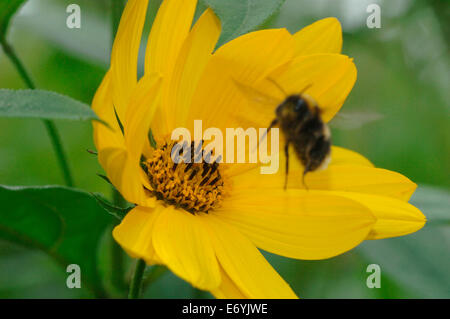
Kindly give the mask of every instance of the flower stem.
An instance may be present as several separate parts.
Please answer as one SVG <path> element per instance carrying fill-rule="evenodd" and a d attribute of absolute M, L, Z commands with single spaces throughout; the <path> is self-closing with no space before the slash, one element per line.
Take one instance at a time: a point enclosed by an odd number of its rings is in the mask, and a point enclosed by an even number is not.
<path fill-rule="evenodd" d="M 142 288 L 145 292 L 149 286 L 155 282 L 164 275 L 167 271 L 167 267 L 160 265 L 154 265 L 148 273 L 143 281 Z"/>
<path fill-rule="evenodd" d="M 71 187 L 75 185 L 69 168 L 68 163 L 61 141 L 59 134 L 55 125 L 52 121 L 48 120 L 43 120 L 44 124 L 46 128 L 59 162 L 59 164 L 63 173 L 66 185 Z M 11 45 L 3 37 L 0 39 L 0 43 L 5 53 L 10 60 L 13 64 L 23 80 L 29 89 L 35 89 L 36 87 L 21 61 Z"/>
<path fill-rule="evenodd" d="M 146 265 L 144 260 L 142 259 L 138 259 L 135 270 L 130 287 L 128 298 L 129 299 L 138 299 L 140 296 L 141 289 L 144 272 Z"/>
<path fill-rule="evenodd" d="M 44 120 L 44 124 L 46 128 L 52 142 L 54 150 L 56 154 L 67 186 L 72 187 L 74 186 L 74 183 L 68 163 L 61 141 L 59 134 L 55 125 L 52 121 L 48 120 Z"/>
<path fill-rule="evenodd" d="M 125 292 L 128 288 L 126 283 L 124 274 L 125 272 L 125 257 L 124 252 L 118 243 L 113 239 L 110 246 L 112 258 L 112 265 L 111 269 L 113 282 L 118 289 Z M 124 207 L 126 204 L 126 202 L 119 192 L 113 187 L 111 187 L 112 193 L 113 203 L 118 207 Z"/>
<path fill-rule="evenodd" d="M 28 74 L 24 66 L 18 57 L 18 56 L 13 48 L 6 40 L 2 38 L 0 42 L 3 49 L 5 53 L 11 61 L 27 86 L 27 87 L 31 89 L 35 89 L 36 88 L 31 78 Z"/>

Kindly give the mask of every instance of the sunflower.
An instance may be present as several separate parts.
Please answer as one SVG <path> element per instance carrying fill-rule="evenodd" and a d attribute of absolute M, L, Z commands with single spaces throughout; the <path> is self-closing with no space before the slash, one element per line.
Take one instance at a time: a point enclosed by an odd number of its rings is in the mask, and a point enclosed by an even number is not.
<path fill-rule="evenodd" d="M 337 147 L 332 148 L 332 161 L 326 170 L 308 174 L 308 190 L 304 189 L 300 179 L 304 169 L 297 163 L 290 169 L 288 189 L 284 189 L 284 169 L 273 175 L 261 175 L 257 165 L 241 164 L 175 164 L 170 160 L 171 132 L 178 127 L 192 128 L 194 120 L 202 119 L 204 127 L 215 127 L 224 131 L 228 127 L 266 127 L 274 115 L 274 106 L 268 108 L 253 104 L 236 86 L 236 80 L 282 98 L 268 82 L 273 79 L 288 91 L 297 92 L 310 83 L 315 83 L 307 91 L 320 105 L 325 121 L 330 120 L 340 109 L 356 80 L 356 69 L 352 59 L 340 54 L 342 43 L 340 23 L 334 17 L 321 20 L 292 35 L 285 29 L 269 29 L 243 35 L 215 50 L 221 30 L 220 22 L 211 9 L 207 9 L 191 28 L 197 0 L 164 0 L 151 29 L 145 55 L 145 74 L 138 80 L 137 71 L 139 50 L 148 2 L 143 0 L 128 0 L 112 50 L 111 65 L 94 98 L 93 109 L 109 126 L 94 122 L 94 138 L 100 162 L 110 180 L 126 200 L 136 205 L 113 231 L 114 238 L 131 257 L 143 259 L 148 265 L 163 264 L 180 277 L 200 289 L 209 291 L 218 298 L 296 298 L 296 294 L 263 257 L 259 249 L 291 258 L 311 260 L 329 258 L 348 251 L 366 239 L 378 239 L 409 234 L 423 227 L 426 219 L 420 211 L 407 202 L 417 186 L 401 174 L 374 167 L 366 158 L 352 151 Z M 156 143 L 152 147 L 149 137 L 150 128 Z"/>

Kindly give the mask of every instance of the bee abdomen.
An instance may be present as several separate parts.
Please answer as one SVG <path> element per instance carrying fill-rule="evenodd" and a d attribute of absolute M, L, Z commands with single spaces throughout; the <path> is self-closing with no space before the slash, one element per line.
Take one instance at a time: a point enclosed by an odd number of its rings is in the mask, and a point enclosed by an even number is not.
<path fill-rule="evenodd" d="M 303 125 L 299 126 L 296 131 L 295 137 L 292 141 L 296 153 L 305 168 L 305 173 L 311 171 L 317 170 L 326 164 L 330 156 L 331 148 L 331 139 L 329 130 L 325 123 L 318 117 L 314 117 L 303 123 Z"/>
<path fill-rule="evenodd" d="M 315 143 L 309 152 L 309 161 L 305 167 L 307 167 L 308 171 L 313 171 L 318 169 L 322 167 L 327 161 L 330 155 L 331 151 L 331 139 L 324 137 L 326 136 L 322 136 L 317 139 Z"/>

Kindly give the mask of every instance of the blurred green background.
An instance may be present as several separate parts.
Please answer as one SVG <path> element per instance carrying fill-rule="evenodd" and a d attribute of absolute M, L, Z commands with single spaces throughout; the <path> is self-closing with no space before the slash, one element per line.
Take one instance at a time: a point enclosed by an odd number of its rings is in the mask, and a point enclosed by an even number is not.
<path fill-rule="evenodd" d="M 302 298 L 450 298 L 450 235 L 448 220 L 450 203 L 448 189 L 450 185 L 450 60 L 449 56 L 450 30 L 449 1 L 398 0 L 382 1 L 348 0 L 287 0 L 280 12 L 265 23 L 264 27 L 287 27 L 292 33 L 320 18 L 331 16 L 339 17 L 344 29 L 344 53 L 354 57 L 358 70 L 358 81 L 343 109 L 350 111 L 377 112 L 383 118 L 353 130 L 334 129 L 334 143 L 358 151 L 373 161 L 376 166 L 400 172 L 421 186 L 412 201 L 426 214 L 445 216 L 440 220 L 431 218 L 425 229 L 406 237 L 364 243 L 359 247 L 341 256 L 325 261 L 297 261 L 266 254 L 273 265 Z M 110 0 L 29 0 L 12 22 L 9 38 L 39 88 L 59 92 L 89 104 L 108 66 L 111 42 Z M 0 185 L 30 185 L 63 184 L 63 179 L 43 124 L 39 120 L 0 119 Z M 65 270 L 43 253 L 0 241 L 0 298 L 58 298 L 91 297 L 84 289 L 67 289 Z M 91 124 L 75 122 L 57 122 L 78 188 L 111 196 L 110 186 L 95 174 L 103 172 L 95 157 L 85 151 L 93 148 Z M 169 272 L 164 272 L 145 292 L 145 297 L 174 298 L 210 297 L 207 293 L 195 290 Z M 7 58 L 0 49 L 0 88 L 24 88 L 24 84 Z M 67 29 L 66 24 L 66 7 L 72 3 L 80 4 L 82 12 L 82 29 Z M 378 2 L 382 9 L 382 26 L 379 30 L 366 28 L 367 5 Z M 381 265 L 382 281 L 380 290 L 366 287 L 366 267 L 372 263 Z M 150 21 L 160 1 L 151 1 Z"/>

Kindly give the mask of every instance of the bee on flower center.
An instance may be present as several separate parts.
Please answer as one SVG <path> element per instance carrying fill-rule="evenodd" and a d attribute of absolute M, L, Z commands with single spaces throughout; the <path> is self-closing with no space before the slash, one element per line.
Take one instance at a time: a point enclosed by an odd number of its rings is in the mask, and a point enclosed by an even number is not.
<path fill-rule="evenodd" d="M 152 193 L 153 195 L 169 204 L 182 208 L 193 214 L 200 212 L 207 212 L 219 207 L 226 190 L 226 183 L 218 163 L 217 161 L 210 163 L 203 161 L 199 163 L 194 158 L 202 154 L 201 145 L 196 148 L 194 142 L 191 143 L 189 154 L 182 154 L 184 159 L 188 155 L 189 159 L 178 163 L 173 161 L 171 155 L 174 148 L 179 146 L 176 142 L 171 141 L 153 151 L 152 157 L 143 161 L 142 165 L 148 176 L 150 184 L 153 188 Z"/>

